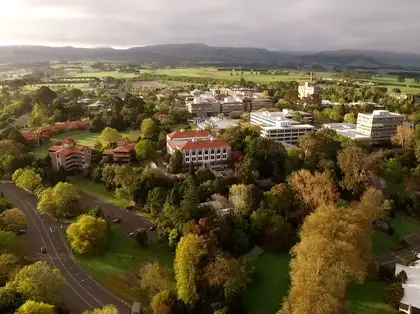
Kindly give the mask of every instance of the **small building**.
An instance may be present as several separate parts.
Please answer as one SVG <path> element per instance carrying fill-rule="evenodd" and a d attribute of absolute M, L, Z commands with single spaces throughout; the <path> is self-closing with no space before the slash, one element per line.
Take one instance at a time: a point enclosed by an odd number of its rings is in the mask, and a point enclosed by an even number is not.
<path fill-rule="evenodd" d="M 167 152 L 171 155 L 177 150 L 181 151 L 183 157 L 183 161 L 185 165 L 195 164 L 200 165 L 207 166 L 211 168 L 216 167 L 221 164 L 225 164 L 230 159 L 231 149 L 227 143 L 221 139 L 215 138 L 211 133 L 206 130 L 192 130 L 186 131 L 180 130 L 182 131 L 173 132 L 167 135 Z"/>
<path fill-rule="evenodd" d="M 217 131 L 222 130 L 233 127 L 239 126 L 239 124 L 235 121 L 231 119 L 222 117 L 212 117 L 199 123 L 197 123 L 197 127 L 202 130 L 206 130 L 208 129 Z"/>
<path fill-rule="evenodd" d="M 120 163 L 127 163 L 132 161 L 134 157 L 135 153 L 134 148 L 135 144 L 134 144 L 129 141 L 119 141 L 116 148 L 112 149 L 107 149 L 103 151 L 103 155 L 112 158 L 113 162 Z"/>
<path fill-rule="evenodd" d="M 263 111 L 261 112 L 251 112 L 250 120 L 251 124 L 255 125 L 260 126 L 261 131 L 260 136 L 270 139 L 276 142 L 282 143 L 297 144 L 299 137 L 314 131 L 315 127 L 311 125 L 307 124 L 301 124 L 300 122 L 290 119 L 286 118 L 284 112 L 273 112 Z"/>
<path fill-rule="evenodd" d="M 327 123 L 322 126 L 324 128 L 335 130 L 338 134 L 352 139 L 356 141 L 361 142 L 368 146 L 371 145 L 371 140 L 372 140 L 370 136 L 357 132 L 356 127 L 358 127 L 354 124 L 350 123 Z"/>
<path fill-rule="evenodd" d="M 57 142 L 49 148 L 49 153 L 51 158 L 52 164 L 53 169 L 57 171 L 61 168 L 66 171 L 77 170 L 81 170 L 85 169 L 89 167 L 91 163 L 91 150 L 85 146 L 77 145 L 73 138 L 67 137 L 61 142 Z"/>
<path fill-rule="evenodd" d="M 317 86 L 314 83 L 308 82 L 303 83 L 305 84 L 299 85 L 298 90 L 300 100 L 316 94 L 318 95 L 322 94 L 323 90 L 322 88 Z"/>

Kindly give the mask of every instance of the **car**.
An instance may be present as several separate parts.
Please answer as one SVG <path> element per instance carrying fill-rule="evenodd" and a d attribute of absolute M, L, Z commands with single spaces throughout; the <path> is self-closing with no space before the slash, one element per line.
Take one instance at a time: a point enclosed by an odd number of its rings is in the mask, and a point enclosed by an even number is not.
<path fill-rule="evenodd" d="M 40 249 L 41 253 L 46 253 L 46 248 L 45 247 L 41 247 Z"/>
<path fill-rule="evenodd" d="M 120 223 L 121 221 L 121 219 L 119 218 L 113 218 L 112 221 L 114 223 Z"/>
<path fill-rule="evenodd" d="M 135 236 L 135 232 L 130 232 L 129 235 L 130 237 L 134 237 Z"/>
<path fill-rule="evenodd" d="M 155 231 L 157 227 L 154 225 L 150 227 L 149 230 L 150 231 Z"/>
<path fill-rule="evenodd" d="M 18 234 L 22 234 L 26 233 L 26 229 L 22 229 L 18 231 Z"/>

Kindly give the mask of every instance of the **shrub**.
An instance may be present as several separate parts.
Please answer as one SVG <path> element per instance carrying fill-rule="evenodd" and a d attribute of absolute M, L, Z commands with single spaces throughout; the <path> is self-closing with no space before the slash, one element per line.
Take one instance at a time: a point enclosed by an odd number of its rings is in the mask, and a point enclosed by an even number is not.
<path fill-rule="evenodd" d="M 398 310 L 400 302 L 402 299 L 404 295 L 404 290 L 401 282 L 395 282 L 391 284 L 386 288 L 385 287 L 384 295 L 385 301 L 393 308 L 397 310 Z"/>
<path fill-rule="evenodd" d="M 136 230 L 135 237 L 134 237 L 137 242 L 143 247 L 145 247 L 147 245 L 148 237 L 146 229 L 142 228 L 140 228 Z"/>

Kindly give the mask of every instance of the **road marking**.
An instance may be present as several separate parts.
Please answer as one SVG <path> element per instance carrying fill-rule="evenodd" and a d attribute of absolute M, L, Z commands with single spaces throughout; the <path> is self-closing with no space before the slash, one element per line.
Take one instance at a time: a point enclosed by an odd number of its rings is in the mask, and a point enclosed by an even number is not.
<path fill-rule="evenodd" d="M 52 227 L 49 227 L 51 233 L 53 233 L 53 231 Z"/>

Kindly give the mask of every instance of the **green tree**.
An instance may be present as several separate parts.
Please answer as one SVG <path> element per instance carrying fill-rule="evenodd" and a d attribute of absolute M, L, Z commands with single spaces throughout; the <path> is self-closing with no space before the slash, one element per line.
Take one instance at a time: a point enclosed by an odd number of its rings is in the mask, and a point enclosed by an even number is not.
<path fill-rule="evenodd" d="M 159 132 L 159 127 L 156 122 L 152 119 L 150 118 L 144 119 L 141 125 L 141 129 L 140 132 L 142 139 L 156 140 Z"/>
<path fill-rule="evenodd" d="M 8 253 L 13 254 L 17 256 L 22 256 L 24 252 L 24 244 L 23 240 L 14 233 L 13 232 L 1 231 L 0 229 L 0 254 L 3 254 Z"/>
<path fill-rule="evenodd" d="M 344 118 L 344 122 L 349 123 L 355 124 L 357 122 L 357 118 L 354 113 L 347 113 L 346 115 L 345 113 L 343 120 Z"/>
<path fill-rule="evenodd" d="M 30 127 L 39 127 L 43 125 L 43 124 L 47 122 L 47 118 L 46 117 L 42 111 L 40 106 L 37 102 L 34 107 L 31 115 L 28 120 L 28 123 Z"/>
<path fill-rule="evenodd" d="M 156 144 L 150 140 L 146 139 L 142 140 L 140 140 L 135 146 L 136 155 L 139 162 L 140 161 L 152 161 L 155 159 L 156 153 Z"/>
<path fill-rule="evenodd" d="M 49 214 L 55 217 L 71 217 L 77 215 L 80 211 L 79 194 L 76 188 L 71 184 L 64 182 L 58 182 L 54 188 L 48 188 L 44 190 L 42 194 L 39 202 L 37 208 L 40 212 Z"/>
<path fill-rule="evenodd" d="M 102 145 L 102 146 L 107 147 L 111 144 L 121 140 L 121 136 L 119 132 L 115 129 L 108 127 L 106 127 L 101 133 L 99 137 L 99 140 Z"/>
<path fill-rule="evenodd" d="M 174 174 L 182 172 L 183 161 L 183 157 L 182 153 L 178 150 L 175 150 L 171 157 L 170 156 L 169 165 L 168 171 Z"/>
<path fill-rule="evenodd" d="M 104 166 L 102 170 L 102 180 L 107 188 L 112 188 L 114 185 L 114 180 L 116 173 L 117 166 L 110 164 L 108 164 Z"/>
<path fill-rule="evenodd" d="M 55 314 L 55 307 L 52 305 L 42 302 L 36 302 L 32 300 L 27 300 L 23 305 L 19 307 L 15 313 L 16 314 Z"/>
<path fill-rule="evenodd" d="M 1 214 L 0 215 L 0 229 L 4 231 L 11 231 L 17 233 L 18 231 L 26 228 L 27 221 L 26 216 L 21 210 L 17 208 L 12 208 L 14 209 L 8 209 Z"/>
<path fill-rule="evenodd" d="M 82 254 L 90 252 L 98 249 L 103 245 L 106 240 L 107 236 L 107 225 L 106 221 L 102 218 L 96 218 L 89 215 L 82 215 L 78 217 L 77 221 L 71 224 L 67 229 L 66 233 L 72 249 L 77 253 Z"/>
<path fill-rule="evenodd" d="M 163 208 L 167 195 L 167 191 L 164 189 L 160 187 L 156 187 L 152 189 L 154 190 L 149 191 L 147 199 L 146 208 L 152 215 L 157 216 L 162 212 Z"/>
<path fill-rule="evenodd" d="M 401 282 L 394 282 L 389 285 L 389 286 L 385 288 L 384 293 L 384 298 L 385 300 L 393 309 L 398 310 L 401 301 L 404 296 L 404 289 Z"/>
<path fill-rule="evenodd" d="M 210 168 L 206 167 L 202 167 L 198 169 L 195 174 L 195 178 L 198 185 L 207 181 L 212 181 L 216 178 L 213 172 Z"/>
<path fill-rule="evenodd" d="M 184 193 L 183 198 L 180 205 L 181 205 L 181 210 L 187 219 L 188 220 L 192 218 L 194 218 L 194 214 L 196 213 L 200 203 L 200 200 L 197 187 L 192 176 L 189 175 L 184 181 Z M 199 218 L 201 217 L 197 217 L 195 218 Z"/>
<path fill-rule="evenodd" d="M 15 171 L 12 176 L 12 179 L 18 187 L 29 190 L 29 191 L 33 192 L 42 185 L 42 177 L 32 169 L 22 169 L 22 168 Z"/>
<path fill-rule="evenodd" d="M 60 298 L 61 289 L 64 285 L 64 280 L 58 269 L 52 268 L 46 261 L 40 261 L 24 267 L 18 272 L 13 280 L 6 284 L 22 295 L 24 298 L 31 299 L 38 302 L 46 302 L 50 304 L 57 304 Z"/>
<path fill-rule="evenodd" d="M 259 177 L 259 173 L 257 169 L 257 162 L 252 158 L 248 156 L 246 156 L 243 161 L 240 162 L 235 164 L 235 175 L 238 179 L 239 182 L 243 184 L 254 184 L 257 180 Z"/>
<path fill-rule="evenodd" d="M 19 267 L 19 260 L 16 255 L 10 254 L 0 254 L 0 285 L 4 285 L 8 280 L 12 278 Z"/>
<path fill-rule="evenodd" d="M 204 240 L 200 236 L 193 234 L 189 234 L 181 238 L 176 250 L 174 265 L 175 274 L 178 298 L 188 305 L 193 306 L 198 301 L 199 297 L 197 290 L 197 282 L 200 276 L 200 262 L 207 252 Z"/>
<path fill-rule="evenodd" d="M 85 311 L 81 314 L 119 314 L 119 312 L 117 308 L 113 305 L 106 305 L 101 309 L 95 309 L 92 311 Z"/>
<path fill-rule="evenodd" d="M 173 291 L 169 290 L 165 290 L 160 292 L 155 295 L 154 296 L 151 302 L 151 307 L 153 311 L 154 314 L 161 314 L 180 313 L 178 312 L 177 311 L 177 299 L 176 295 Z"/>

